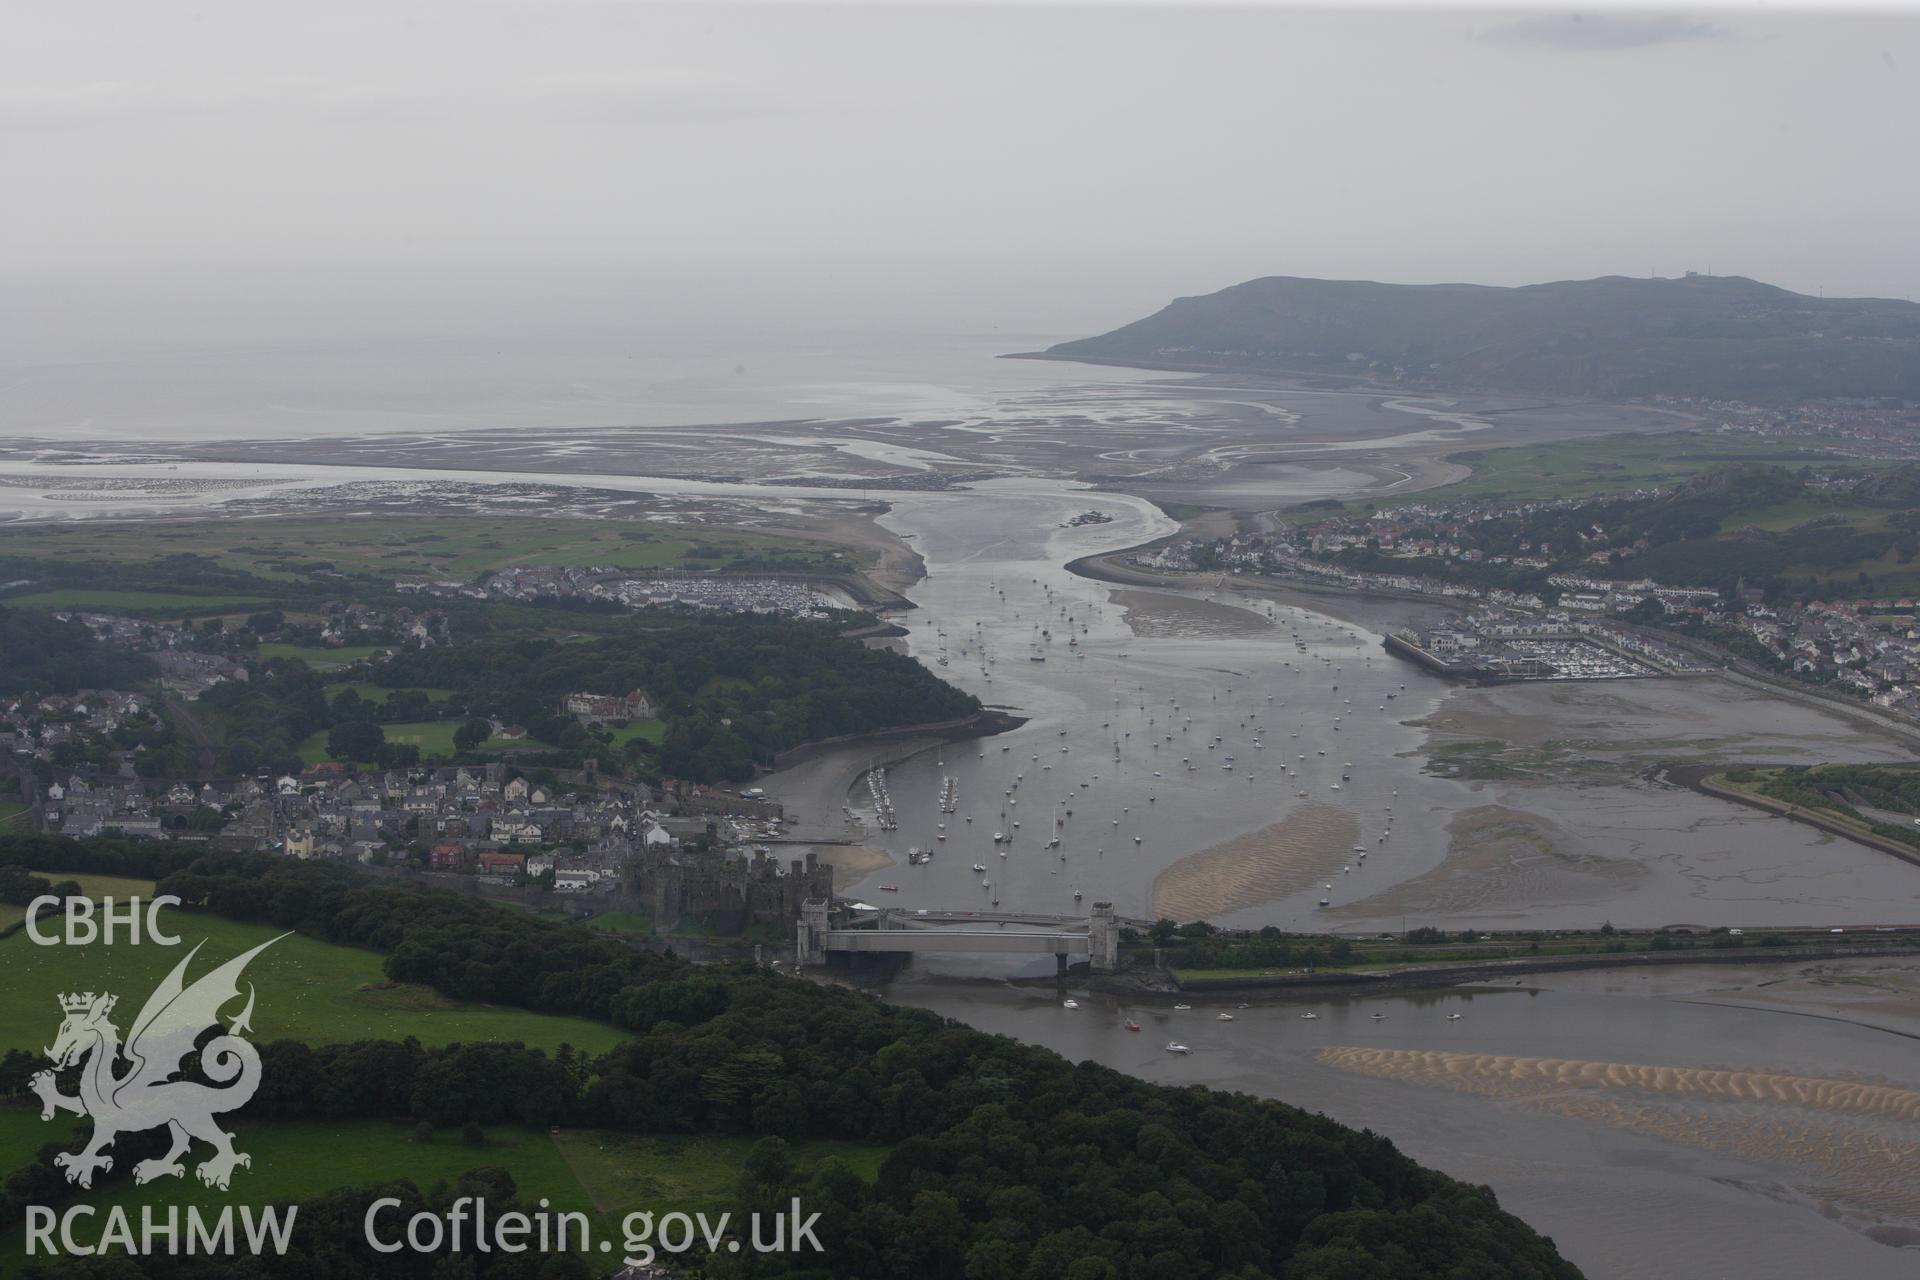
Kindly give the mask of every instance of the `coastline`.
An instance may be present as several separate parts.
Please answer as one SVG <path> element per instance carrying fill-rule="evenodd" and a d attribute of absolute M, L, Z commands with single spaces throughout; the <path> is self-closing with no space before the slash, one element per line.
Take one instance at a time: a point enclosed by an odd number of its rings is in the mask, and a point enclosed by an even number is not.
<path fill-rule="evenodd" d="M 1730 762 L 1718 764 L 1665 764 L 1651 772 L 1655 779 L 1684 787 L 1700 794 L 1756 809 L 1887 854 L 1909 864 L 1920 866 L 1920 850 L 1867 831 L 1857 830 L 1794 805 L 1735 789 L 1716 785 L 1708 780 L 1712 774 L 1743 768 L 1763 768 L 1768 766 Z"/>
<path fill-rule="evenodd" d="M 796 746 L 778 754 L 764 772 L 773 773 L 800 765 L 826 754 L 887 746 L 911 739 L 925 738 L 931 741 L 955 741 L 992 736 L 1015 729 L 1026 723 L 1026 718 L 999 708 L 983 707 L 981 711 L 964 718 L 922 723 L 816 740 Z"/>
<path fill-rule="evenodd" d="M 1271 995 L 1293 993 L 1318 996 L 1333 993 L 1356 996 L 1463 987 L 1526 975 L 1587 970 L 1669 967 L 1701 964 L 1758 966 L 1849 959 L 1877 959 L 1920 954 L 1920 941 L 1866 946 L 1817 946 L 1728 949 L 1684 949 L 1666 952 L 1596 953 L 1587 955 L 1491 960 L 1467 964 L 1362 973 L 1337 972 L 1306 975 L 1254 975 L 1212 978 L 1181 978 L 1169 971 L 1170 989 L 1189 994 L 1259 990 Z M 1138 983 L 1122 983 L 1120 989 L 1138 991 Z M 1095 978 L 1090 985 L 1100 990 L 1104 980 Z"/>

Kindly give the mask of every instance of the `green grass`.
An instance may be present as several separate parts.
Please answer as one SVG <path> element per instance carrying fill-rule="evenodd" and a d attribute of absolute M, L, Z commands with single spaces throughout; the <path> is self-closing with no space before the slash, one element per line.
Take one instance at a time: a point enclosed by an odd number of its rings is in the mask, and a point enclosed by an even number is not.
<path fill-rule="evenodd" d="M 650 935 L 654 932 L 653 922 L 647 915 L 637 912 L 613 911 L 599 914 L 586 921 L 589 927 L 611 932 Z"/>
<path fill-rule="evenodd" d="M 495 1006 L 455 1002 L 424 986 L 387 986 L 380 954 L 295 935 L 280 940 L 249 964 L 246 976 L 259 993 L 253 1021 L 257 1043 L 288 1037 L 316 1044 L 413 1037 L 428 1045 L 477 1040 L 519 1041 L 552 1050 L 564 1042 L 597 1054 L 625 1038 L 616 1028 L 590 1021 Z M 59 1021 L 58 993 L 75 990 L 111 991 L 120 995 L 119 1023 L 124 1031 L 148 994 L 195 943 L 205 942 L 189 969 L 189 981 L 244 950 L 276 936 L 273 928 L 173 909 L 162 913 L 163 926 L 183 939 L 180 947 L 131 944 L 37 947 L 21 932 L 0 940 L 0 960 L 10 979 L 0 986 L 0 1047 L 34 1050 L 48 1042 Z"/>
<path fill-rule="evenodd" d="M 80 608 L 112 610 L 148 614 L 164 614 L 265 604 L 265 598 L 254 596 L 174 594 L 158 592 L 64 588 L 23 595 L 0 598 L 0 604 L 9 607 Z"/>
<path fill-rule="evenodd" d="M 624 747 L 631 740 L 639 738 L 658 745 L 663 742 L 667 729 L 665 722 L 658 719 L 632 721 L 622 728 L 608 727 L 612 743 L 616 746 Z"/>
<path fill-rule="evenodd" d="M 264 643 L 257 648 L 261 658 L 296 658 L 317 669 L 327 669 L 345 666 L 361 659 L 385 652 L 391 646 L 381 645 L 354 645 L 334 647 L 307 646 L 279 643 Z"/>
<path fill-rule="evenodd" d="M 149 896 L 154 892 L 155 882 L 150 879 L 44 870 L 29 868 L 31 874 L 42 877 L 55 884 L 70 881 L 78 884 L 85 895 L 96 901 L 108 895 L 121 900 L 133 896 Z"/>
<path fill-rule="evenodd" d="M 576 1129 L 555 1135 L 556 1147 L 596 1209 L 608 1214 L 645 1210 L 719 1213 L 730 1208 L 739 1170 L 757 1139 L 750 1136 L 687 1135 L 649 1136 Z M 828 1157 L 839 1157 L 868 1182 L 876 1177 L 889 1148 L 846 1142 L 816 1141 L 793 1144 L 794 1164 L 806 1174 Z"/>
<path fill-rule="evenodd" d="M 27 830 L 27 818 L 31 811 L 28 805 L 16 802 L 0 802 L 0 834 L 19 832 Z"/>
<path fill-rule="evenodd" d="M 46 871 L 29 868 L 31 874 L 47 879 L 51 885 L 71 881 L 79 884 L 85 895 L 96 901 L 108 896 L 121 900 L 131 897 L 148 897 L 154 892 L 154 882 L 149 880 L 89 874 Z M 25 917 L 25 905 L 0 903 L 0 928 L 8 927 Z M 5 823 L 0 821 L 0 830 L 4 829 Z M 52 926 L 42 925 L 43 931 Z"/>
<path fill-rule="evenodd" d="M 109 1205 L 122 1206 L 137 1223 L 142 1206 L 218 1209 L 230 1203 L 277 1204 L 313 1198 L 335 1188 L 406 1179 L 425 1193 L 481 1165 L 498 1165 L 510 1173 L 523 1206 L 548 1200 L 550 1212 L 585 1212 L 594 1220 L 594 1235 L 619 1241 L 619 1219 L 634 1211 L 705 1213 L 713 1215 L 732 1210 L 740 1170 L 756 1139 L 750 1137 L 637 1135 L 594 1130 L 545 1131 L 515 1126 L 488 1127 L 483 1146 L 468 1146 L 456 1130 L 440 1129 L 429 1142 L 417 1142 L 411 1123 L 379 1121 L 247 1121 L 235 1125 L 235 1147 L 251 1156 L 251 1165 L 238 1171 L 228 1192 L 205 1187 L 190 1172 L 207 1151 L 198 1145 L 185 1160 L 187 1176 L 138 1186 L 118 1178 L 84 1198 L 103 1214 Z M 43 1143 L 78 1147 L 86 1123 L 65 1115 L 43 1123 L 36 1106 L 0 1106 L 0 1164 L 7 1172 L 31 1162 Z M 838 1157 L 868 1182 L 875 1179 L 889 1148 L 842 1142 L 795 1143 L 793 1159 L 804 1175 L 828 1157 Z M 16 1230 L 0 1235 L 0 1259 L 10 1262 L 20 1257 L 24 1241 Z M 588 1259 L 599 1270 L 608 1266 L 605 1256 Z"/>
<path fill-rule="evenodd" d="M 1450 455 L 1447 460 L 1472 466 L 1474 474 L 1453 484 L 1406 496 L 1405 502 L 1435 503 L 1474 498 L 1543 498 L 1606 495 L 1646 487 L 1668 487 L 1696 473 L 1725 462 L 1736 461 L 1830 467 L 1847 461 L 1832 450 L 1831 442 L 1810 438 L 1764 438 L 1696 431 L 1655 434 L 1624 433 L 1568 441 L 1506 447 Z"/>
<path fill-rule="evenodd" d="M 825 541 L 752 532 L 572 518 L 417 516 L 289 517 L 237 522 L 206 520 L 174 523 L 81 521 L 8 532 L 9 553 L 28 557 L 96 563 L 144 563 L 183 552 L 208 557 L 224 567 L 275 579 L 297 580 L 322 562 L 340 573 L 399 579 L 470 580 L 482 572 L 517 565 L 593 564 L 632 569 L 670 568 L 845 573 L 866 567 L 875 558 L 869 550 L 837 547 Z"/>
<path fill-rule="evenodd" d="M 423 758 L 437 755 L 450 758 L 457 755 L 452 736 L 464 722 L 456 720 L 394 723 L 382 725 L 388 743 L 418 746 Z M 310 736 L 301 743 L 299 753 L 304 763 L 312 764 L 329 760 L 326 730 Z M 504 748 L 539 748 L 546 745 L 531 737 L 516 740 L 492 739 L 482 744 L 481 750 L 496 750 Z M 371 760 L 360 764 L 372 765 Z"/>
<path fill-rule="evenodd" d="M 507 1168 L 523 1203 L 534 1206 L 544 1197 L 555 1211 L 593 1212 L 593 1204 L 548 1132 L 515 1126 L 486 1128 L 484 1145 L 467 1146 L 456 1129 L 439 1129 L 431 1142 L 415 1142 L 411 1123 L 366 1120 L 261 1122 L 242 1119 L 234 1126 L 236 1149 L 250 1155 L 251 1165 L 237 1171 L 228 1192 L 204 1186 L 191 1172 L 209 1149 L 199 1145 L 184 1159 L 187 1175 L 138 1186 L 118 1178 L 83 1198 L 104 1213 L 109 1204 L 125 1207 L 136 1223 L 142 1206 L 218 1209 L 234 1202 L 256 1205 L 297 1202 L 343 1186 L 367 1185 L 405 1178 L 427 1193 L 438 1183 L 452 1184 L 463 1172 L 488 1164 Z M 41 1145 L 54 1140 L 76 1149 L 87 1123 L 64 1115 L 42 1123 L 37 1106 L 0 1107 L 0 1165 L 8 1172 L 31 1162 Z M 0 1259 L 19 1259 L 25 1241 L 16 1231 L 0 1235 Z"/>

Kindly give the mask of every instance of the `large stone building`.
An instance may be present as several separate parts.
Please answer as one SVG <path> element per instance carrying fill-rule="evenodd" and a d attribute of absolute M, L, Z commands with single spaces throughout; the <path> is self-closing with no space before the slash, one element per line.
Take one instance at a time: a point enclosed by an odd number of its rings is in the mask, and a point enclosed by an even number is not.
<path fill-rule="evenodd" d="M 736 933 L 758 923 L 790 928 L 799 918 L 801 903 L 810 898 L 826 898 L 832 895 L 832 869 L 820 863 L 813 852 L 782 867 L 776 856 L 760 852 L 651 847 L 639 852 L 630 867 L 630 886 L 658 928 L 667 929 L 696 920 L 717 932 Z"/>

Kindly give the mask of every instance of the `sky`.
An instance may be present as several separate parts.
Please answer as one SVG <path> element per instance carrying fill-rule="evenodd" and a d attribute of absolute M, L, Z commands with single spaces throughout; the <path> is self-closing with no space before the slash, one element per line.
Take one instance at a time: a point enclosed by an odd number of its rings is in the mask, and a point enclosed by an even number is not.
<path fill-rule="evenodd" d="M 609 0 L 63 0 L 11 7 L 0 52 L 0 337 L 73 349 L 169 313 L 182 325 L 274 326 L 296 341 L 351 325 L 431 328 L 477 310 L 587 316 L 642 291 L 694 322 L 834 323 L 1074 334 L 1113 327 L 1185 295 L 1268 274 L 1511 284 L 1608 274 L 1741 273 L 1812 294 L 1920 295 L 1920 10 L 1803 11 L 1725 4 L 1693 11 L 1094 4 L 660 4 Z"/>

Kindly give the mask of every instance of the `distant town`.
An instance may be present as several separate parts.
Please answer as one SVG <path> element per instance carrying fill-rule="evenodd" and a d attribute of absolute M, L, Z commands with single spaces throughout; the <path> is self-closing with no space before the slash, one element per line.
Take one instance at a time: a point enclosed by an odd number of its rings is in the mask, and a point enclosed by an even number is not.
<path fill-rule="evenodd" d="M 1459 606 L 1464 615 L 1454 624 L 1401 638 L 1440 671 L 1467 676 L 1518 679 L 1614 678 L 1638 674 L 1683 674 L 1743 663 L 1911 718 L 1920 718 L 1920 619 L 1912 596 L 1785 599 L 1736 583 L 1732 592 L 1697 582 L 1609 576 L 1651 549 L 1647 538 L 1615 541 L 1599 526 L 1584 530 L 1568 546 L 1521 541 L 1510 550 L 1489 550 L 1480 534 L 1548 512 L 1566 515 L 1604 501 L 1592 498 L 1504 502 L 1413 503 L 1374 513 L 1345 512 L 1218 538 L 1184 537 L 1126 558 L 1143 569 L 1187 573 L 1226 571 L 1361 591 L 1407 595 Z M 1639 490 L 1626 499 L 1646 501 L 1667 496 L 1660 490 Z M 1539 583 L 1535 589 L 1499 585 L 1500 580 Z"/>

